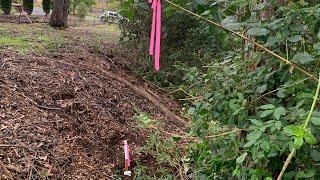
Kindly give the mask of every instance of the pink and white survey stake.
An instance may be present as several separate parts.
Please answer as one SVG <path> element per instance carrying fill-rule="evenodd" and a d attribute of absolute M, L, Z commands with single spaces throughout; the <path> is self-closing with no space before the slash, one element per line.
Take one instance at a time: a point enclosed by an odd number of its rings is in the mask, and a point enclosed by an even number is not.
<path fill-rule="evenodd" d="M 127 140 L 124 140 L 124 147 L 125 161 L 125 171 L 128 171 L 130 166 L 130 156 L 128 142 Z"/>
<path fill-rule="evenodd" d="M 161 37 L 161 13 L 162 9 L 161 4 L 161 0 L 148 0 L 149 3 L 152 3 L 152 7 L 151 5 L 153 11 L 152 24 L 151 33 L 150 44 L 149 53 L 150 55 L 155 57 L 155 70 L 160 70 L 160 55 Z"/>

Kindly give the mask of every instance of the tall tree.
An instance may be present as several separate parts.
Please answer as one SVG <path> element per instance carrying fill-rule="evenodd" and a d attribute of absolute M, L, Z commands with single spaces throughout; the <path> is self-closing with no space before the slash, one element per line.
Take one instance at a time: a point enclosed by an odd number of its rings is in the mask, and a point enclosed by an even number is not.
<path fill-rule="evenodd" d="M 31 15 L 33 10 L 34 4 L 33 0 L 23 0 L 23 6 L 25 13 L 26 11 L 28 15 Z"/>
<path fill-rule="evenodd" d="M 43 10 L 46 14 L 47 16 L 50 12 L 51 8 L 51 0 L 43 0 L 42 2 Z"/>
<path fill-rule="evenodd" d="M 0 5 L 2 12 L 3 10 L 4 15 L 10 15 L 11 9 L 12 0 L 0 0 Z"/>
<path fill-rule="evenodd" d="M 50 25 L 53 27 L 67 27 L 68 9 L 68 0 L 53 0 L 53 7 L 50 21 Z"/>

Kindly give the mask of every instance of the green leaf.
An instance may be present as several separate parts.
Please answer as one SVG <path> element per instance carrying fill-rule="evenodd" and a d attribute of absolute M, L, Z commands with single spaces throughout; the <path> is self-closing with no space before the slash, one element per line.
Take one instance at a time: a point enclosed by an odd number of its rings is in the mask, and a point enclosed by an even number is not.
<path fill-rule="evenodd" d="M 295 55 L 294 56 L 292 60 L 297 63 L 303 64 L 307 64 L 314 61 L 315 60 L 314 56 L 310 55 L 310 54 L 306 52 L 304 53 L 299 53 Z"/>
<path fill-rule="evenodd" d="M 206 10 L 208 11 L 205 11 L 199 15 L 204 16 L 205 16 L 210 14 L 210 10 Z"/>
<path fill-rule="evenodd" d="M 264 139 L 260 145 L 260 146 L 265 152 L 269 152 L 270 148 L 271 148 L 270 143 L 270 141 L 266 139 Z"/>
<path fill-rule="evenodd" d="M 277 45 L 277 44 L 282 42 L 282 39 L 280 37 L 276 37 L 270 36 L 265 44 L 265 46 L 270 47 L 275 46 L 273 45 Z"/>
<path fill-rule="evenodd" d="M 262 127 L 263 125 L 263 123 L 255 119 L 250 119 L 251 123 L 259 127 Z"/>
<path fill-rule="evenodd" d="M 312 117 L 311 119 L 311 123 L 316 126 L 320 126 L 320 117 Z"/>
<path fill-rule="evenodd" d="M 196 109 L 194 107 L 190 107 L 188 111 L 188 114 L 193 115 L 194 114 Z"/>
<path fill-rule="evenodd" d="M 249 141 L 242 147 L 246 148 L 251 146 L 256 142 L 252 141 Z"/>
<path fill-rule="evenodd" d="M 278 120 L 280 120 L 281 115 L 283 115 L 283 117 L 286 113 L 286 111 L 284 107 L 280 107 L 276 108 L 273 114 L 274 117 Z"/>
<path fill-rule="evenodd" d="M 209 113 L 208 109 L 203 109 L 201 110 L 200 110 L 198 114 L 202 116 L 203 116 Z"/>
<path fill-rule="evenodd" d="M 259 94 L 261 94 L 267 90 L 267 84 L 264 84 L 264 85 L 257 87 L 256 92 Z"/>
<path fill-rule="evenodd" d="M 295 149 L 299 149 L 302 145 L 303 143 L 304 142 L 302 137 L 295 137 L 293 146 Z"/>
<path fill-rule="evenodd" d="M 320 43 L 317 43 L 313 45 L 313 48 L 318 51 L 320 51 Z"/>
<path fill-rule="evenodd" d="M 142 9 L 148 11 L 149 7 L 147 3 L 145 2 L 137 2 L 137 6 Z"/>
<path fill-rule="evenodd" d="M 262 109 L 267 110 L 275 109 L 276 107 L 272 104 L 267 104 L 259 107 Z"/>
<path fill-rule="evenodd" d="M 309 131 L 305 133 L 304 138 L 306 142 L 312 145 L 316 144 L 317 141 L 313 134 Z"/>
<path fill-rule="evenodd" d="M 273 30 L 279 29 L 279 28 L 283 27 L 284 23 L 282 22 L 286 19 L 282 18 L 278 18 L 273 21 L 269 23 L 268 27 Z"/>
<path fill-rule="evenodd" d="M 248 154 L 246 151 L 245 153 L 244 153 L 236 159 L 236 163 L 238 164 L 242 164 Z"/>
<path fill-rule="evenodd" d="M 206 5 L 207 3 L 207 1 L 205 0 L 197 0 L 195 1 L 197 5 Z"/>
<path fill-rule="evenodd" d="M 227 29 L 236 31 L 240 29 L 240 23 L 238 23 L 236 18 L 234 16 L 230 16 L 228 17 L 223 20 L 222 20 L 221 24 L 224 28 L 228 28 Z"/>
<path fill-rule="evenodd" d="M 301 171 L 296 174 L 296 179 L 308 179 L 314 177 L 316 172 L 315 170 L 311 168 L 311 169 L 306 170 L 308 171 Z"/>
<path fill-rule="evenodd" d="M 262 133 L 261 131 L 254 131 L 250 133 L 249 133 L 246 138 L 247 138 L 248 141 L 253 141 L 253 142 L 257 140 L 261 137 Z"/>
<path fill-rule="evenodd" d="M 172 138 L 172 139 L 177 142 L 182 138 L 179 136 L 173 135 Z"/>
<path fill-rule="evenodd" d="M 254 36 L 264 36 L 268 35 L 270 31 L 268 29 L 261 27 L 255 27 L 250 29 L 249 29 L 247 33 L 249 34 L 247 35 Z"/>
<path fill-rule="evenodd" d="M 302 126 L 303 125 L 290 125 L 283 128 L 284 132 L 290 136 L 303 137 L 304 137 L 304 134 L 305 132 Z"/>
<path fill-rule="evenodd" d="M 261 115 L 260 114 L 260 118 L 264 118 L 272 114 L 273 112 L 274 114 L 274 109 L 270 110 L 263 111 Z"/>
<path fill-rule="evenodd" d="M 272 180 L 272 177 L 268 177 L 264 180 Z"/>
<path fill-rule="evenodd" d="M 288 38 L 289 41 L 294 43 L 298 42 L 302 40 L 302 36 L 300 35 L 295 35 Z"/>
<path fill-rule="evenodd" d="M 319 162 L 320 160 L 320 152 L 316 150 L 311 150 L 311 154 L 310 154 L 312 159 L 317 162 Z"/>
<path fill-rule="evenodd" d="M 281 98 L 285 98 L 285 93 L 284 92 L 286 91 L 282 90 L 280 90 L 276 93 L 277 97 Z"/>

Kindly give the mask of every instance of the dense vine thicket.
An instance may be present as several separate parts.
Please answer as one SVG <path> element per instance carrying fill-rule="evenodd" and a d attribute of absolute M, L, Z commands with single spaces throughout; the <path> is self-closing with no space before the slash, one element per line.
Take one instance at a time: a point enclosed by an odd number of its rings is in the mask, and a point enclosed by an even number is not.
<path fill-rule="evenodd" d="M 51 8 L 51 0 L 43 0 L 42 2 L 43 10 L 46 14 L 47 16 L 50 12 Z"/>
<path fill-rule="evenodd" d="M 25 12 L 29 15 L 31 15 L 33 10 L 34 4 L 33 0 L 23 0 L 23 7 Z"/>
<path fill-rule="evenodd" d="M 12 4 L 12 0 L 0 0 L 0 5 L 2 12 L 3 10 L 4 15 L 10 15 L 11 9 L 12 9 L 11 4 Z"/>
<path fill-rule="evenodd" d="M 192 120 L 189 130 L 189 135 L 196 136 L 198 141 L 188 141 L 188 145 L 177 150 L 176 146 L 184 137 L 174 137 L 167 139 L 157 137 L 158 133 L 152 135 L 144 151 L 154 156 L 159 167 L 152 169 L 148 167 L 139 166 L 136 170 L 136 176 L 143 179 L 150 177 L 165 178 L 173 178 L 177 176 L 183 176 L 194 179 L 272 179 L 278 176 L 288 155 L 294 147 L 297 150 L 284 175 L 284 179 L 320 179 L 320 110 L 318 102 L 307 129 L 302 128 L 312 103 L 317 83 L 307 78 L 294 68 L 284 63 L 248 42 L 242 39 L 201 21 L 169 5 L 164 2 L 164 21 L 162 55 L 162 69 L 160 73 L 154 73 L 147 53 L 151 19 L 151 12 L 146 1 L 141 0 L 133 1 L 128 0 L 121 3 L 122 14 L 130 20 L 122 23 L 123 42 L 130 46 L 138 47 L 141 61 L 135 63 L 139 73 L 148 79 L 165 88 L 175 89 L 175 96 L 181 100 Z M 235 0 L 231 1 L 203 0 L 192 1 L 182 0 L 173 0 L 178 4 L 209 19 L 221 23 L 224 28 L 230 29 L 247 36 L 317 76 L 320 66 L 319 58 L 320 54 L 320 3 L 316 1 L 297 1 L 275 0 L 253 1 Z M 149 119 L 144 116 L 137 116 L 141 120 Z M 218 136 L 211 136 L 224 132 L 231 132 Z"/>

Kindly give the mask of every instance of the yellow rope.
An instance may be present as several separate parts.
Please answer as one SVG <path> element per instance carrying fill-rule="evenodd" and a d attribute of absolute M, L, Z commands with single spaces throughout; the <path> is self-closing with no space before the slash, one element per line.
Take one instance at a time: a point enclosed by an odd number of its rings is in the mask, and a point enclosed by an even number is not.
<path fill-rule="evenodd" d="M 224 30 L 240 37 L 248 41 L 257 46 L 268 53 L 293 67 L 299 71 L 303 74 L 309 77 L 317 82 L 320 82 L 320 80 L 311 73 L 306 70 L 305 70 L 294 63 L 279 55 L 260 44 L 249 38 L 237 32 L 231 30 L 224 27 L 220 24 L 206 18 L 193 12 L 182 7 L 181 6 L 174 3 L 169 0 L 163 0 L 175 7 L 192 15 L 200 19 L 218 27 Z"/>

